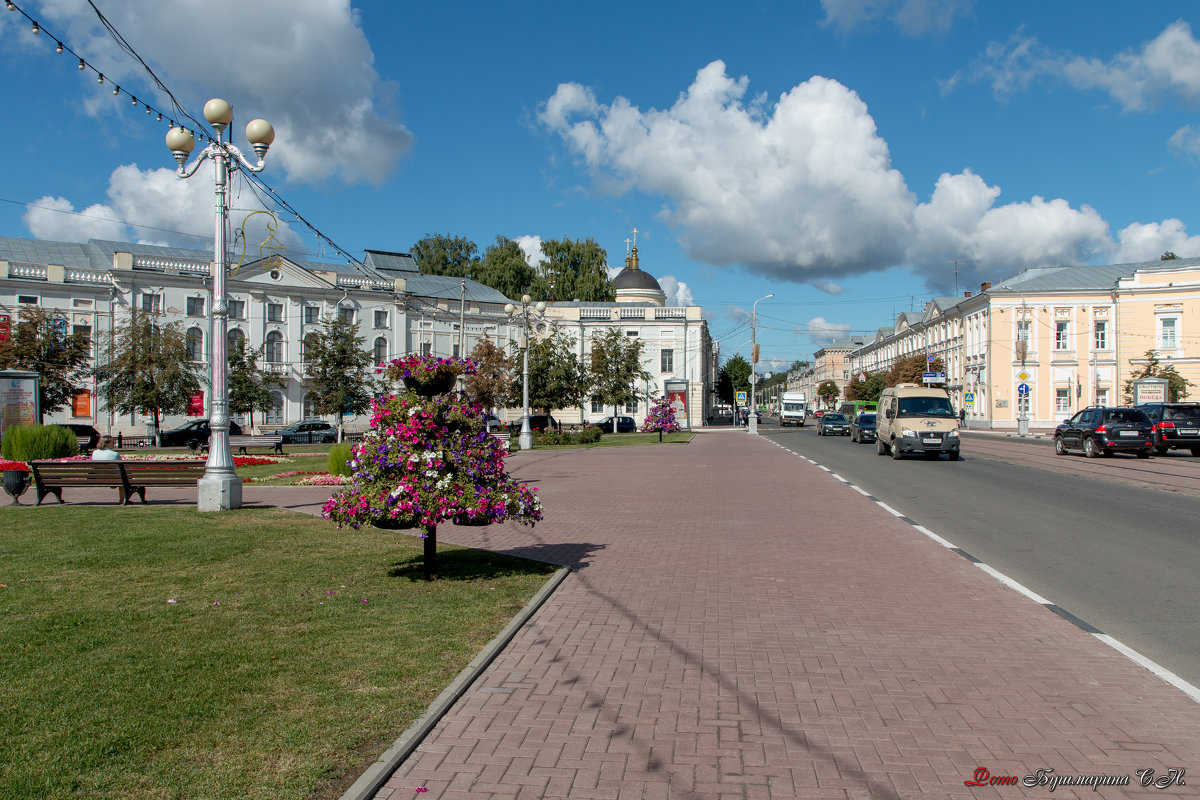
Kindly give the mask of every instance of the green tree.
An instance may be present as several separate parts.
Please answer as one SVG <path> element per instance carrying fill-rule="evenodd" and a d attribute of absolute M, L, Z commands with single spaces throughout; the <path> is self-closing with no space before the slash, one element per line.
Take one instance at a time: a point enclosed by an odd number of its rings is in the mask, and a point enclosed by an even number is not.
<path fill-rule="evenodd" d="M 1142 378 L 1161 378 L 1168 381 L 1168 402 L 1180 402 L 1189 396 L 1188 388 L 1195 385 L 1178 373 L 1174 365 L 1162 366 L 1158 352 L 1152 349 L 1146 352 L 1144 357 L 1148 362 L 1140 373 L 1132 375 L 1130 379 L 1125 382 L 1124 390 L 1125 402 L 1131 404 L 1133 400 L 1133 381 Z"/>
<path fill-rule="evenodd" d="M 619 406 L 632 403 L 641 396 L 637 383 L 648 381 L 653 377 L 642 367 L 641 360 L 643 344 L 641 340 L 627 336 L 622 328 L 609 328 L 592 340 L 590 363 L 588 374 L 591 394 L 603 403 L 614 406 L 613 433 L 616 431 Z"/>
<path fill-rule="evenodd" d="M 343 414 L 362 414 L 370 409 L 375 390 L 375 383 L 372 372 L 374 361 L 372 354 L 364 349 L 365 339 L 358 336 L 358 324 L 339 317 L 322 320 L 322 329 L 306 336 L 308 362 L 305 367 L 317 415 L 336 415 L 339 441 L 344 440 Z"/>
<path fill-rule="evenodd" d="M 826 407 L 832 406 L 834 401 L 840 396 L 841 392 L 836 382 L 832 380 L 825 380 L 817 387 L 816 392 L 818 397 Z"/>
<path fill-rule="evenodd" d="M 181 321 L 162 325 L 156 316 L 135 309 L 128 320 L 121 323 L 114 334 L 111 361 L 95 370 L 97 387 L 105 398 L 104 407 L 120 414 L 147 412 L 152 415 L 155 431 L 159 428 L 160 414 L 181 414 L 187 412 L 192 397 L 201 392 L 202 365 L 191 361 L 186 335 Z"/>
<path fill-rule="evenodd" d="M 506 404 L 515 383 L 513 371 L 514 361 L 505 355 L 502 349 L 485 336 L 477 344 L 470 354 L 470 358 L 476 365 L 477 370 L 475 374 L 465 376 L 464 384 L 467 394 L 487 409 L 495 410 Z"/>
<path fill-rule="evenodd" d="M 517 242 L 502 236 L 497 236 L 495 244 L 488 246 L 481 261 L 472 272 L 473 279 L 496 290 L 510 298 L 518 298 L 530 289 L 536 277 L 536 270 L 528 264 L 524 251 Z"/>
<path fill-rule="evenodd" d="M 615 300 L 615 292 L 607 273 L 607 252 L 590 236 L 585 241 L 567 239 L 542 241 L 541 247 L 545 260 L 538 268 L 538 273 L 529 292 L 535 300 L 550 301 L 558 300 L 563 301 L 578 300 L 582 301 L 609 302 Z"/>
<path fill-rule="evenodd" d="M 568 408 L 579 405 L 591 386 L 588 372 L 582 365 L 576 353 L 576 340 L 559 330 L 554 328 L 549 335 L 533 340 L 529 355 L 529 400 L 531 408 L 545 409 L 547 413 L 554 408 Z M 519 382 L 515 382 L 510 405 L 520 405 L 522 396 Z M 523 353 L 519 348 L 513 358 L 514 363 L 523 363 Z"/>
<path fill-rule="evenodd" d="M 25 370 L 39 373 L 39 407 L 42 414 L 58 411 L 71 403 L 75 395 L 86 389 L 86 380 L 90 373 L 91 345 L 89 332 L 68 332 L 68 320 L 63 316 L 33 305 L 21 305 L 18 317 L 18 322 L 8 339 L 0 342 L 0 368 Z"/>
<path fill-rule="evenodd" d="M 892 387 L 904 382 L 922 384 L 923 380 L 923 373 L 927 371 L 938 372 L 944 371 L 944 363 L 940 357 L 936 357 L 932 364 L 928 363 L 926 353 L 919 352 L 898 360 L 894 363 L 885 376 L 886 386 Z"/>
<path fill-rule="evenodd" d="M 480 264 L 477 245 L 464 237 L 436 234 L 428 234 L 411 247 L 411 254 L 417 263 L 421 273 L 429 275 L 438 275 L 456 277 L 467 277 L 473 274 Z"/>
<path fill-rule="evenodd" d="M 751 366 L 747 360 L 739 355 L 735 355 L 726 362 L 721 371 L 729 378 L 732 393 L 728 400 L 732 405 L 735 393 L 739 391 L 744 391 L 748 392 L 750 387 L 749 378 L 751 371 Z"/>
<path fill-rule="evenodd" d="M 887 386 L 884 372 L 870 373 L 864 381 L 851 381 L 848 385 L 844 396 L 847 401 L 877 402 L 883 390 Z"/>
<path fill-rule="evenodd" d="M 1169 260 L 1175 260 L 1179 257 L 1172 251 L 1167 251 L 1160 256 L 1160 260 L 1164 261 Z"/>
<path fill-rule="evenodd" d="M 251 427 L 253 427 L 255 410 L 263 411 L 271 407 L 273 401 L 272 390 L 283 386 L 283 380 L 272 373 L 261 370 L 258 366 L 258 360 L 263 356 L 265 345 L 255 350 L 248 349 L 243 339 L 239 338 L 230 342 L 227 359 L 229 367 L 228 380 L 230 414 L 248 414 Z"/>

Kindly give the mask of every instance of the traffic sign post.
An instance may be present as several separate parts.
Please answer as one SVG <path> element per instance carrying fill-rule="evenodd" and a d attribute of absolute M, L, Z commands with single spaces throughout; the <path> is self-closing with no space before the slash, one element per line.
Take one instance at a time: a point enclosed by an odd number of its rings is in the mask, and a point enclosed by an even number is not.
<path fill-rule="evenodd" d="M 975 396 L 974 392 L 965 392 L 964 395 L 963 401 L 965 405 L 973 405 L 975 400 Z"/>
<path fill-rule="evenodd" d="M 1024 397 L 1030 395 L 1030 388 L 1027 384 L 1023 383 L 1018 386 L 1017 392 L 1019 396 Z"/>

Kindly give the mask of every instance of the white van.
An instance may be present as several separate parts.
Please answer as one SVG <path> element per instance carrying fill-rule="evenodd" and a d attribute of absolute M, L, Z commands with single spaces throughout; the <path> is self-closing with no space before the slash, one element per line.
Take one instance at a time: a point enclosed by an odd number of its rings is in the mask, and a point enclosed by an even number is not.
<path fill-rule="evenodd" d="M 952 462 L 960 458 L 959 425 L 957 415 L 945 390 L 933 387 L 923 387 L 913 383 L 903 383 L 884 389 L 879 400 L 876 420 L 877 432 L 877 454 L 882 455 L 891 454 L 892 458 L 898 460 L 906 453 L 922 453 L 928 458 L 936 458 L 944 452 Z"/>

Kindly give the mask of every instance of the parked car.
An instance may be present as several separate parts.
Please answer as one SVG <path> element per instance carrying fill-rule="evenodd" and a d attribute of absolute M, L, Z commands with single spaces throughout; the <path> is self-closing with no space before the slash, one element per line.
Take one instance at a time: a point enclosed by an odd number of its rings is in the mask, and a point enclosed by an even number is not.
<path fill-rule="evenodd" d="M 209 442 L 211 432 L 208 420 L 196 420 L 173 429 L 161 432 L 159 436 L 159 447 L 173 447 L 186 446 L 193 450 Z M 231 435 L 239 435 L 243 432 L 238 424 L 231 420 L 229 431 Z"/>
<path fill-rule="evenodd" d="M 1082 450 L 1086 457 L 1094 458 L 1102 454 L 1108 456 L 1118 451 L 1135 453 L 1139 458 L 1148 458 L 1154 445 L 1153 426 L 1148 416 L 1140 409 L 1129 407 L 1089 407 L 1077 413 L 1056 428 L 1054 439 L 1056 453 L 1063 456 L 1071 449 Z"/>
<path fill-rule="evenodd" d="M 624 416 L 616 416 L 617 424 L 617 433 L 637 432 L 637 427 L 636 422 L 632 417 Z M 613 433 L 613 417 L 609 416 L 593 423 L 589 423 L 589 426 L 598 428 L 604 433 Z"/>
<path fill-rule="evenodd" d="M 1163 456 L 1171 449 L 1190 449 L 1192 456 L 1200 456 L 1200 403 L 1151 403 L 1136 407 L 1147 415 L 1153 425 L 1154 451 Z"/>
<path fill-rule="evenodd" d="M 484 419 L 486 426 L 487 433 L 496 433 L 507 430 L 507 429 L 503 422 L 495 415 L 489 412 L 484 412 Z"/>
<path fill-rule="evenodd" d="M 89 451 L 95 448 L 100 436 L 98 430 L 93 426 L 89 424 L 73 423 L 55 423 L 58 425 L 69 429 L 78 437 L 89 437 L 86 444 L 80 446 L 80 452 Z"/>
<path fill-rule="evenodd" d="M 833 412 L 827 412 L 820 417 L 817 422 L 817 431 L 818 435 L 848 435 L 850 432 L 850 423 L 844 414 Z"/>
<path fill-rule="evenodd" d="M 818 409 L 813 413 L 814 418 L 818 420 L 823 417 L 826 412 L 824 409 Z"/>
<path fill-rule="evenodd" d="M 299 444 L 332 443 L 337 441 L 337 431 L 335 426 L 323 420 L 303 420 L 277 430 L 275 434 L 282 435 L 282 444 Z"/>
<path fill-rule="evenodd" d="M 558 423 L 549 415 L 531 414 L 529 419 L 531 431 L 536 432 L 543 431 L 549 428 L 559 428 Z M 508 430 L 511 434 L 515 435 L 520 433 L 522 426 L 521 419 L 508 423 Z"/>
<path fill-rule="evenodd" d="M 874 442 L 876 438 L 876 414 L 873 412 L 860 412 L 849 425 L 851 442 L 862 443 Z"/>

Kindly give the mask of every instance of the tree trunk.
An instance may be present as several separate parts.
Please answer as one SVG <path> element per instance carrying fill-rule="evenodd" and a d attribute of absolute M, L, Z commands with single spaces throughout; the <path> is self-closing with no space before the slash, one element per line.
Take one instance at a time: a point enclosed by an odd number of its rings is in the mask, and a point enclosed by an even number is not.
<path fill-rule="evenodd" d="M 436 543 L 436 525 L 425 525 L 425 532 L 426 534 L 423 540 L 423 560 L 424 580 L 431 581 L 438 579 Z"/>

